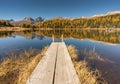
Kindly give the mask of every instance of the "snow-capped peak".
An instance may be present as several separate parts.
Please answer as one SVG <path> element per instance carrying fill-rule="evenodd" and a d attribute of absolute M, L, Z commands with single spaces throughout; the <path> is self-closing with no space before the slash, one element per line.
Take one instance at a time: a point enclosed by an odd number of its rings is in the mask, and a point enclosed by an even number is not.
<path fill-rule="evenodd" d="M 96 15 L 91 16 L 93 17 L 97 17 L 104 16 L 104 14 L 100 14 Z"/>
<path fill-rule="evenodd" d="M 100 14 L 94 15 L 91 17 L 96 17 L 105 16 L 109 15 L 120 14 L 120 11 L 111 11 L 113 12 L 108 12 L 105 14 Z"/>
<path fill-rule="evenodd" d="M 114 11 L 112 12 L 108 12 L 106 15 L 118 14 L 120 14 L 120 11 Z"/>

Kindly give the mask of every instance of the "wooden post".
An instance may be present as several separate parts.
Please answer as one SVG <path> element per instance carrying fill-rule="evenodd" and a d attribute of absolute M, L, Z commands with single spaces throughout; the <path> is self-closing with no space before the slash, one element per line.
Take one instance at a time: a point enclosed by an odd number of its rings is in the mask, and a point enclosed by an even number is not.
<path fill-rule="evenodd" d="M 63 33 L 61 37 L 63 43 L 64 40 L 63 37 Z"/>
<path fill-rule="evenodd" d="M 52 35 L 52 40 L 54 43 L 54 35 Z"/>

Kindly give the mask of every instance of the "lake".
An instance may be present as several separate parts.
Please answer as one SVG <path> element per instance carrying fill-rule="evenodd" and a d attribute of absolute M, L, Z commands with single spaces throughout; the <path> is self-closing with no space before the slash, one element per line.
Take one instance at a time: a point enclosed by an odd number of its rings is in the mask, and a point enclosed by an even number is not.
<path fill-rule="evenodd" d="M 64 38 L 64 42 L 67 44 L 65 45 L 73 45 L 78 51 L 78 60 L 81 60 L 82 51 L 86 50 L 87 52 L 95 50 L 93 51 L 95 52 L 101 56 L 101 57 L 109 61 L 102 62 L 100 61 L 94 61 L 94 66 L 99 70 L 100 70 L 103 75 L 103 76 L 107 81 L 110 84 L 119 84 L 120 80 L 120 42 L 120 31 L 114 31 L 96 30 L 41 30 L 39 31 L 30 31 L 12 32 L 0 32 L 0 60 L 2 60 L 7 57 L 11 56 L 13 54 L 19 54 L 25 50 L 27 50 L 31 48 L 35 50 L 36 52 L 36 54 L 46 46 L 51 44 L 52 40 L 52 36 L 53 34 L 56 42 L 60 42 L 61 40 L 61 36 L 62 34 Z"/>

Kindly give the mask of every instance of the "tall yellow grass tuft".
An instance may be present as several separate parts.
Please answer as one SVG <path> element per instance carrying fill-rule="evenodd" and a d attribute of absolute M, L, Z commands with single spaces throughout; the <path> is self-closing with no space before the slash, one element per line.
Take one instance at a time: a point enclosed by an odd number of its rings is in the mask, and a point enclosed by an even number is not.
<path fill-rule="evenodd" d="M 67 47 L 70 54 L 72 60 L 74 64 L 74 66 L 78 75 L 79 79 L 81 83 L 82 84 L 108 84 L 101 76 L 101 75 L 100 71 L 96 69 L 97 70 L 92 71 L 91 67 L 89 65 L 88 67 L 88 62 L 85 60 L 77 61 L 78 55 L 77 56 L 77 51 L 74 46 L 71 46 L 71 45 Z"/>
<path fill-rule="evenodd" d="M 3 61 L 0 65 L 0 84 L 25 84 L 26 82 L 26 81 L 30 75 L 31 73 L 34 69 L 38 63 L 45 53 L 48 47 L 45 47 L 37 56 L 33 56 L 34 51 L 31 49 L 27 51 L 23 51 L 25 52 L 18 57 L 20 58 L 15 59 L 15 57 L 13 56 Z"/>

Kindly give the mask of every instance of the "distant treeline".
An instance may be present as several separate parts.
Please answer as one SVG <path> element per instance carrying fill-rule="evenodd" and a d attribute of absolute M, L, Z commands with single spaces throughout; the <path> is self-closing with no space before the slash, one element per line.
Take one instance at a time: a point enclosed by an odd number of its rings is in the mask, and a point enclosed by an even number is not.
<path fill-rule="evenodd" d="M 32 27 L 33 28 L 37 28 L 35 27 L 40 28 L 120 28 L 120 14 L 116 14 L 114 15 L 110 15 L 98 17 L 84 18 L 69 19 L 67 18 L 54 18 L 50 20 L 46 20 L 42 22 L 35 24 L 28 24 L 24 23 L 17 25 L 17 26 L 21 27 L 28 28 Z M 2 26 L 6 25 L 5 26 L 7 25 L 3 23 L 1 24 L 0 22 L 0 27 L 2 24 Z M 12 24 L 14 26 L 16 26 L 15 24 L 14 25 Z"/>
<path fill-rule="evenodd" d="M 9 23 L 9 22 L 4 20 L 0 20 L 0 27 L 12 27 L 13 25 Z"/>

